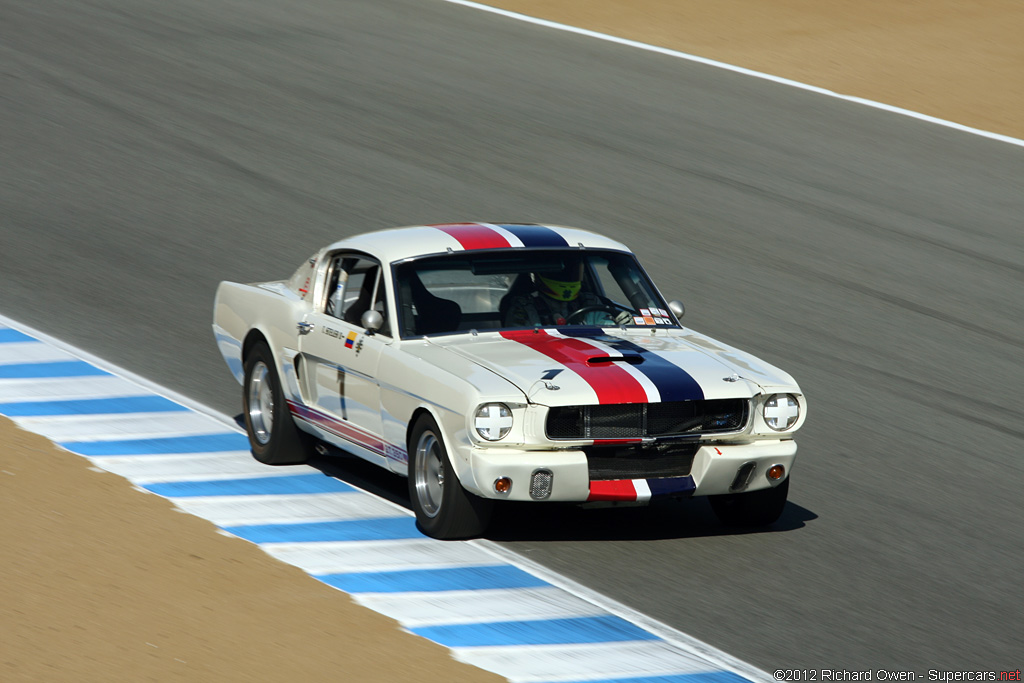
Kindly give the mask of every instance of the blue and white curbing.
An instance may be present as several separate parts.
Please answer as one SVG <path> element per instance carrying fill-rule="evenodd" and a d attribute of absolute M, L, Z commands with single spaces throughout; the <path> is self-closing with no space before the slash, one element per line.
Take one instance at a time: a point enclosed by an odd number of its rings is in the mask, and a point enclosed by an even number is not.
<path fill-rule="evenodd" d="M 397 620 L 405 629 L 449 648 L 455 659 L 501 675 L 513 683 L 738 683 L 769 680 L 768 674 L 577 584 L 488 541 L 442 542 L 421 535 L 409 511 L 306 466 L 269 467 L 252 460 L 247 440 L 233 420 L 49 336 L 0 316 L 0 411 L 24 429 L 45 436 L 66 449 L 89 459 L 95 466 L 122 476 L 140 488 L 172 500 L 180 509 L 213 522 L 226 533 L 254 542 L 274 558 L 304 569 L 309 575 L 352 596 L 358 603 Z"/>

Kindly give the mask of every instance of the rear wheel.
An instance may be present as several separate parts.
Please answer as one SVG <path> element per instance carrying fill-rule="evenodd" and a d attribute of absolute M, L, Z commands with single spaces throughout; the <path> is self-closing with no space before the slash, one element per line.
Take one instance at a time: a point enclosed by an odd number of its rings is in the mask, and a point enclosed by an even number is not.
<path fill-rule="evenodd" d="M 429 415 L 423 415 L 415 422 L 408 445 L 409 459 L 409 471 L 408 482 L 410 498 L 419 528 L 429 536 L 441 539 L 455 539 L 476 536 L 484 531 L 489 522 L 494 502 L 466 492 L 453 471 L 441 434 L 434 421 Z"/>
<path fill-rule="evenodd" d="M 245 375 L 243 387 L 243 404 L 246 429 L 254 458 L 263 464 L 276 465 L 300 464 L 307 461 L 310 453 L 309 438 L 297 428 L 291 415 L 276 371 L 271 352 L 263 341 L 252 348 L 245 361 Z"/>
<path fill-rule="evenodd" d="M 779 520 L 788 498 L 789 476 L 784 481 L 775 487 L 752 492 L 709 496 L 709 501 L 714 512 L 721 522 L 729 526 L 767 526 Z"/>

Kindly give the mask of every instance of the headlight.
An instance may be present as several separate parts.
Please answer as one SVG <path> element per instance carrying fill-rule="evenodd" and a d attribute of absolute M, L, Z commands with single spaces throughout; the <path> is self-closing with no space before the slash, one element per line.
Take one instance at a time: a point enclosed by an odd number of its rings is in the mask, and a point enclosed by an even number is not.
<path fill-rule="evenodd" d="M 497 441 L 504 438 L 511 430 L 513 423 L 513 416 L 509 407 L 501 403 L 489 403 L 480 406 L 475 413 L 474 426 L 477 433 L 481 438 L 490 441 Z"/>
<path fill-rule="evenodd" d="M 784 431 L 792 427 L 799 420 L 800 411 L 799 404 L 795 396 L 791 394 L 776 394 L 768 398 L 764 403 L 763 412 L 764 421 L 770 428 L 776 431 Z"/>

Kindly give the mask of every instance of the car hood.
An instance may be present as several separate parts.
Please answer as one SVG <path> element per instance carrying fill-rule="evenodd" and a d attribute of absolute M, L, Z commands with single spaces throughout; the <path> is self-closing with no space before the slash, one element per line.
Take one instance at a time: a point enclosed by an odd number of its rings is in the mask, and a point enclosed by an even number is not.
<path fill-rule="evenodd" d="M 788 374 L 748 354 L 687 329 L 632 330 L 585 328 L 561 328 L 430 337 L 430 343 L 490 370 L 516 385 L 533 402 L 550 406 L 608 403 L 627 403 L 751 397 L 760 393 L 775 392 L 799 393 L 799 388 Z"/>

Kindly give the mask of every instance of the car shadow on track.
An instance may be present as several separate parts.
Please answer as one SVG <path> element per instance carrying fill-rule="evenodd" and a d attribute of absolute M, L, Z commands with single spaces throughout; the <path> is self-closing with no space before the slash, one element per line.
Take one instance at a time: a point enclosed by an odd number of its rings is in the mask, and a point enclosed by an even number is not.
<path fill-rule="evenodd" d="M 486 537 L 496 541 L 633 541 L 678 539 L 791 531 L 800 528 L 818 516 L 793 502 L 788 503 L 781 518 L 769 527 L 750 528 L 724 526 L 714 514 L 705 498 L 657 501 L 646 506 L 622 506 L 594 508 L 579 505 L 515 503 L 498 506 Z"/>
<path fill-rule="evenodd" d="M 786 532 L 804 527 L 807 522 L 817 519 L 816 514 L 792 501 L 788 502 L 780 519 L 769 527 L 749 528 L 724 526 L 715 516 L 705 498 L 658 501 L 647 506 L 617 506 L 597 508 L 557 503 L 506 503 L 497 505 L 490 527 L 484 537 L 496 541 L 571 541 L 656 540 Z M 325 456 L 318 456 L 308 463 L 323 472 L 410 510 L 406 480 L 353 456 L 341 452 Z"/>
<path fill-rule="evenodd" d="M 497 505 L 490 527 L 484 537 L 496 541 L 573 541 L 658 540 L 786 532 L 801 528 L 818 517 L 815 513 L 791 501 L 787 505 L 780 519 L 769 527 L 748 528 L 724 526 L 715 516 L 705 498 L 658 501 L 646 506 L 585 507 L 574 504 L 548 503 L 506 503 Z M 327 453 L 314 455 L 307 464 L 323 473 L 410 510 L 406 479 L 388 472 L 345 451 L 327 446 Z"/>

